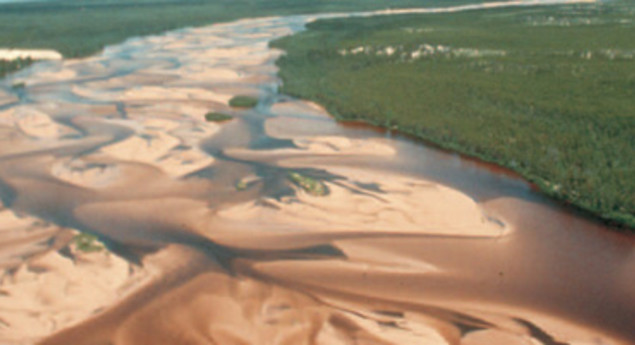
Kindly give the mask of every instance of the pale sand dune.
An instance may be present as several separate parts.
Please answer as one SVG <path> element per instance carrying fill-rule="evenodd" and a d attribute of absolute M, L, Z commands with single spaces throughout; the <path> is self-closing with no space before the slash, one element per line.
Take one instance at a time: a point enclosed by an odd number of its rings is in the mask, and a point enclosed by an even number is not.
<path fill-rule="evenodd" d="M 103 147 L 101 151 L 114 158 L 125 161 L 143 162 L 155 166 L 174 178 L 180 177 L 214 163 L 214 159 L 200 150 L 192 147 L 197 145 L 199 140 L 212 135 L 219 130 L 218 125 L 210 123 L 195 125 L 183 125 L 175 121 L 158 118 L 147 118 L 139 122 L 117 121 L 119 123 L 130 124 L 135 126 L 138 133 L 123 141 Z M 187 146 L 183 148 L 176 148 L 179 144 Z"/>
<path fill-rule="evenodd" d="M 310 230 L 320 232 L 339 231 L 386 232 L 454 235 L 463 236 L 501 236 L 505 230 L 499 225 L 488 221 L 475 202 L 460 192 L 436 184 L 404 178 L 397 175 L 382 175 L 360 171 L 329 167 L 329 171 L 349 178 L 347 185 L 350 189 L 327 182 L 330 193 L 323 197 L 312 196 L 301 191 L 294 197 L 285 198 L 281 200 L 267 199 L 265 205 L 257 201 L 235 206 L 218 212 L 219 222 L 238 231 L 249 229 L 261 219 L 267 219 L 267 225 L 260 226 L 261 230 L 270 231 L 281 229 L 288 231 Z M 349 182 L 375 183 L 382 192 L 365 191 L 358 193 L 359 189 Z"/>
<path fill-rule="evenodd" d="M 359 157 L 364 156 L 378 156 L 389 157 L 395 154 L 395 149 L 380 140 L 364 140 L 350 139 L 339 136 L 327 136 L 321 137 L 316 136 L 312 137 L 306 137 L 293 140 L 298 149 L 281 149 L 264 151 L 234 148 L 226 150 L 227 154 L 233 157 L 258 161 L 277 157 L 286 158 L 286 157 L 293 158 L 294 155 L 302 155 L 303 157 L 318 156 L 355 156 Z"/>
<path fill-rule="evenodd" d="M 338 136 L 328 136 L 326 137 L 318 137 L 298 139 L 294 140 L 295 145 L 304 150 L 317 154 L 352 154 L 358 156 L 362 155 L 383 156 L 390 156 L 395 154 L 395 149 L 381 142 L 368 140 L 366 141 L 356 140 Z"/>
<path fill-rule="evenodd" d="M 210 59 L 234 59 L 240 57 L 252 55 L 256 52 L 262 51 L 265 49 L 257 49 L 257 47 L 239 46 L 241 47 L 227 48 L 218 48 L 210 49 L 201 53 L 200 57 Z M 267 55 L 266 51 L 259 54 Z"/>
<path fill-rule="evenodd" d="M 156 300 L 150 305 L 135 312 L 118 331 L 115 337 L 117 344 L 128 345 L 154 341 L 202 344 L 211 339 L 223 344 L 291 344 L 304 343 L 305 339 L 312 339 L 310 344 L 323 345 L 350 344 L 419 344 L 442 345 L 448 344 L 435 329 L 425 324 L 418 324 L 415 334 L 398 328 L 378 326 L 376 321 L 346 310 L 325 306 L 317 300 L 288 289 L 248 279 L 230 279 L 222 273 L 206 273 Z M 176 336 L 171 329 L 188 329 Z M 159 319 L 154 317 L 157 312 L 165 316 Z"/>
<path fill-rule="evenodd" d="M 64 58 L 59 52 L 52 50 L 39 50 L 17 49 L 0 49 L 0 60 L 10 60 L 23 59 L 30 58 L 36 60 L 58 60 Z"/>
<path fill-rule="evenodd" d="M 203 64 L 198 65 L 191 65 L 179 70 L 180 74 L 189 82 L 194 81 L 208 81 L 211 79 L 217 82 L 238 82 L 243 76 L 242 74 L 234 70 L 227 68 L 210 68 Z"/>
<path fill-rule="evenodd" d="M 148 86 L 127 90 L 119 95 L 115 95 L 116 99 L 123 101 L 166 101 L 170 100 L 195 101 L 206 101 L 226 104 L 234 96 L 230 95 L 219 94 L 207 90 L 195 88 L 166 88 L 160 87 Z"/>
<path fill-rule="evenodd" d="M 600 338 L 597 333 L 547 315 L 527 310 L 519 310 L 517 306 L 491 304 L 483 302 L 468 303 L 452 299 L 443 301 L 428 294 L 425 289 L 417 288 L 417 281 L 428 275 L 444 274 L 440 272 L 413 269 L 409 270 L 385 269 L 383 265 L 363 265 L 351 263 L 346 260 L 336 261 L 283 261 L 255 264 L 251 269 L 256 272 L 257 276 L 284 286 L 293 286 L 305 291 L 314 291 L 321 300 L 341 310 L 346 309 L 355 310 L 358 316 L 367 308 L 397 310 L 395 323 L 402 329 L 410 330 L 419 336 L 412 342 L 403 342 L 397 337 L 387 339 L 386 344 L 405 344 L 418 343 L 416 339 L 425 339 L 427 344 L 444 344 L 448 341 L 452 344 L 517 344 L 532 345 L 549 344 L 537 339 L 527 325 L 522 323 L 523 318 L 530 318 L 534 326 L 557 339 L 568 339 L 566 343 L 579 345 L 610 344 L 627 344 L 606 338 Z M 453 324 L 443 324 L 443 318 L 437 319 L 418 312 L 422 305 L 432 309 L 435 303 L 447 310 L 455 310 L 465 316 L 492 323 L 496 327 L 470 332 L 461 336 L 452 330 Z M 421 321 L 439 335 L 444 335 L 436 341 L 420 338 L 419 327 Z M 371 316 L 364 320 L 373 320 Z"/>
<path fill-rule="evenodd" d="M 157 164 L 161 169 L 173 178 L 178 178 L 206 167 L 214 163 L 214 158 L 199 150 L 195 149 L 190 149 L 186 150 L 174 150 L 159 160 Z"/>
<path fill-rule="evenodd" d="M 41 111 L 25 106 L 19 106 L 6 111 L 7 115 L 0 115 L 1 118 L 13 117 L 17 127 L 25 134 L 31 137 L 41 139 L 55 139 L 67 134 L 73 133 L 73 130 L 56 122 L 53 121 L 49 115 Z"/>
<path fill-rule="evenodd" d="M 62 328 L 70 326 L 98 312 L 103 308 L 115 302 L 149 280 L 157 271 L 152 266 L 141 269 L 114 255 L 105 250 L 89 253 L 78 250 L 72 243 L 69 248 L 75 259 L 63 256 L 54 250 L 36 257 L 21 265 L 15 273 L 5 274 L 0 283 L 0 289 L 4 292 L 0 297 L 0 319 L 5 323 L 4 327 L 0 326 L 0 342 L 7 344 L 31 344 L 42 337 Z"/>
<path fill-rule="evenodd" d="M 536 345 L 536 343 L 529 337 L 524 338 L 511 335 L 510 334 L 494 330 L 486 330 L 482 331 L 472 332 L 461 340 L 461 345 Z"/>
<path fill-rule="evenodd" d="M 187 87 L 181 87 L 167 88 L 155 86 L 141 86 L 121 91 L 110 89 L 94 89 L 76 85 L 72 87 L 72 91 L 79 96 L 90 99 L 105 101 L 116 101 L 144 103 L 156 102 L 193 101 L 197 101 L 223 104 L 227 104 L 233 95 L 220 94 L 203 89 Z"/>
<path fill-rule="evenodd" d="M 304 101 L 302 102 L 288 102 L 276 103 L 271 107 L 271 111 L 276 114 L 283 116 L 291 116 L 295 117 L 299 116 L 304 117 L 314 117 L 320 119 L 332 119 L 324 108 L 312 102 L 308 101 Z"/>
<path fill-rule="evenodd" d="M 13 211 L 0 208 L 0 268 L 3 272 L 0 278 L 0 344 L 30 344 L 58 329 L 78 322 L 115 300 L 146 274 L 138 269 L 130 270 L 130 263 L 104 251 L 97 253 L 85 253 L 78 251 L 73 244 L 70 248 L 75 260 L 60 255 L 56 250 L 73 236 L 72 232 L 65 230 L 36 218 L 24 215 L 18 216 Z"/>
<path fill-rule="evenodd" d="M 49 247 L 49 243 L 60 231 L 59 227 L 44 222 L 36 218 L 24 215 L 18 216 L 13 211 L 0 208 L 0 272 L 6 269 L 12 269 L 22 264 L 25 257 L 29 257 L 47 251 Z"/>
<path fill-rule="evenodd" d="M 3 106 L 8 104 L 13 103 L 18 101 L 18 97 L 13 94 L 7 92 L 1 89 L 0 90 L 0 106 Z"/>
<path fill-rule="evenodd" d="M 304 113 L 300 113 L 294 117 L 277 117 L 266 121 L 265 128 L 268 134 L 274 137 L 282 139 L 292 139 L 300 137 L 334 136 L 346 134 L 340 124 L 330 118 L 318 117 L 313 118 L 313 115 L 304 115 Z"/>
<path fill-rule="evenodd" d="M 118 166 L 114 164 L 105 164 L 93 163 L 80 159 L 74 159 L 66 161 L 57 161 L 51 168 L 52 175 L 59 179 L 75 185 L 87 188 L 100 188 L 108 186 L 120 178 L 121 172 Z"/>
<path fill-rule="evenodd" d="M 141 72 L 135 74 L 101 80 L 92 81 L 83 83 L 82 85 L 85 89 L 100 90 L 111 90 L 126 89 L 138 86 L 168 83 L 172 81 L 179 80 L 178 73 L 163 73 L 157 72 L 151 69 L 147 72 Z M 87 92 L 86 90 L 80 92 Z"/>
<path fill-rule="evenodd" d="M 62 66 L 59 68 L 48 71 L 46 71 L 37 74 L 34 78 L 29 78 L 29 86 L 39 84 L 41 83 L 54 82 L 61 80 L 72 80 L 78 76 L 76 71 L 70 68 L 66 68 Z"/>
<path fill-rule="evenodd" d="M 120 160 L 127 161 L 139 161 L 148 163 L 152 163 L 164 156 L 173 148 L 179 144 L 179 140 L 168 134 L 162 132 L 148 131 L 144 132 L 118 143 L 102 148 L 103 152 Z"/>
<path fill-rule="evenodd" d="M 203 139 L 209 138 L 220 132 L 221 128 L 218 124 L 212 123 L 205 123 L 192 121 L 183 123 L 177 128 L 172 131 L 170 134 L 180 139 L 182 144 L 189 147 L 197 147 Z"/>
<path fill-rule="evenodd" d="M 138 119 L 142 121 L 147 118 L 161 118 L 169 120 L 175 120 L 174 123 L 180 123 L 183 118 L 198 119 L 200 121 L 211 108 L 204 103 L 194 102 L 184 102 L 163 101 L 149 104 L 146 103 L 133 104 L 126 109 L 128 116 L 134 120 Z"/>

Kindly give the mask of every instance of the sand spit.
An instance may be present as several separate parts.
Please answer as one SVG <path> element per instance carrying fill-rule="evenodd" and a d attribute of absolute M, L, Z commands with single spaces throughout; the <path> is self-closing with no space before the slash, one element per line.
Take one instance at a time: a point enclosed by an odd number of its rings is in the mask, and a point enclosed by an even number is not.
<path fill-rule="evenodd" d="M 37 50 L 15 49 L 0 49 L 0 59 L 5 60 L 27 59 L 28 58 L 35 60 L 59 60 L 64 57 L 58 52 L 53 50 Z"/>
<path fill-rule="evenodd" d="M 337 124 L 320 106 L 279 95 L 274 61 L 282 53 L 268 48 L 268 41 L 301 29 L 313 16 L 251 19 L 130 40 L 87 59 L 37 64 L 4 80 L 0 88 L 0 253 L 0 264 L 5 271 L 0 282 L 0 344 L 92 344 L 428 344 L 451 345 L 498 344 L 630 344 L 635 337 L 631 330 L 635 284 L 630 273 L 635 264 L 632 241 L 599 231 L 578 218 L 559 221 L 550 208 L 515 194 L 519 182 L 481 171 L 464 173 L 471 168 L 456 157 L 432 159 L 422 146 L 392 139 L 384 133 Z M 242 93 L 260 98 L 255 109 L 232 109 L 228 99 Z M 205 122 L 204 115 L 211 110 L 229 114 L 234 119 L 220 123 Z M 431 173 L 439 165 L 459 182 L 449 185 Z M 479 184 L 504 186 L 484 194 L 464 192 Z M 503 5 L 487 4 L 427 11 L 451 11 Z M 83 250 L 79 241 L 94 243 L 100 250 Z M 79 235 L 78 230 L 96 235 L 103 244 Z M 11 88 L 13 82 L 24 82 L 23 88 Z M 509 5 L 528 5 L 534 2 L 513 2 Z"/>

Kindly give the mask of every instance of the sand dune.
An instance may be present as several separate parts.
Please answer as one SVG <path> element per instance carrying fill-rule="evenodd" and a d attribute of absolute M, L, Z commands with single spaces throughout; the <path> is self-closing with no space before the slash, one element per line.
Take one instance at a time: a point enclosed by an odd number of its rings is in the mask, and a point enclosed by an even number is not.
<path fill-rule="evenodd" d="M 53 50 L 38 50 L 16 49 L 0 49 L 0 59 L 5 60 L 10 60 L 23 59 L 30 58 L 36 60 L 57 60 L 62 59 L 62 55 L 58 52 Z"/>

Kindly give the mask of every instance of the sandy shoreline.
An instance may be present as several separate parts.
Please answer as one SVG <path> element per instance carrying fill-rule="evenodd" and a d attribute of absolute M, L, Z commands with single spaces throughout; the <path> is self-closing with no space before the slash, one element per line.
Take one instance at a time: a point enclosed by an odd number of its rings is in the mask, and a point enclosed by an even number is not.
<path fill-rule="evenodd" d="M 617 237 L 604 237 L 580 220 L 569 221 L 566 226 L 548 222 L 551 210 L 502 194 L 481 200 L 453 187 L 403 169 L 405 156 L 420 149 L 369 131 L 350 129 L 335 123 L 320 106 L 278 95 L 275 62 L 282 52 L 268 49 L 267 41 L 291 33 L 312 17 L 251 19 L 127 41 L 91 58 L 34 66 L 3 81 L 0 98 L 0 148 L 0 263 L 4 270 L 0 283 L 0 342 L 8 344 L 281 344 L 627 344 L 633 335 L 624 322 L 633 310 L 635 281 L 629 271 L 635 264 L 632 244 Z M 91 253 L 78 248 L 78 231 L 96 234 L 107 247 Z M 260 97 L 256 109 L 229 108 L 228 99 L 241 93 Z M 232 114 L 233 120 L 214 124 L 203 119 L 208 110 Z M 27 102 L 8 87 L 15 81 L 24 81 Z M 580 227 L 577 242 L 565 236 L 567 227 Z M 423 167 L 444 162 L 420 160 L 409 162 Z M 574 251 L 579 250 L 587 262 L 580 263 Z M 558 275 L 577 285 L 575 292 Z M 537 222 L 553 226 L 542 231 Z M 552 241 L 539 240 L 547 233 Z"/>
<path fill-rule="evenodd" d="M 45 50 L 23 49 L 0 49 L 0 60 L 32 59 L 35 60 L 60 60 L 64 57 L 60 53 L 54 50 Z"/>

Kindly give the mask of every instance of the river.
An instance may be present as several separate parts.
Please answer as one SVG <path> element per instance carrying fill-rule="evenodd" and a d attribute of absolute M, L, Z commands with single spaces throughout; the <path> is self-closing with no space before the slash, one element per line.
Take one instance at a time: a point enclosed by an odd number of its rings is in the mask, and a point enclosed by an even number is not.
<path fill-rule="evenodd" d="M 369 126 L 337 123 L 321 107 L 280 94 L 275 61 L 283 53 L 269 48 L 268 41 L 302 30 L 308 21 L 344 14 L 250 19 L 129 40 L 86 59 L 42 62 L 2 80 L 0 94 L 0 262 L 5 269 L 0 295 L 0 342 L 10 344 L 459 344 L 629 344 L 635 341 L 635 254 L 633 237 L 610 229 L 549 200 L 512 173 Z M 94 234 L 109 246 L 109 251 L 85 253 L 66 246 L 75 229 Z M 254 109 L 231 109 L 226 104 L 234 95 L 253 95 L 260 100 Z M 223 123 L 204 122 L 204 114 L 211 110 L 229 113 L 235 118 Z M 318 193 L 305 185 L 320 185 Z M 22 81 L 26 87 L 11 87 Z"/>

